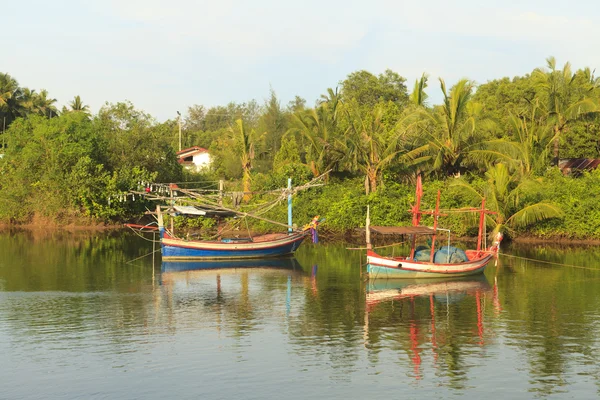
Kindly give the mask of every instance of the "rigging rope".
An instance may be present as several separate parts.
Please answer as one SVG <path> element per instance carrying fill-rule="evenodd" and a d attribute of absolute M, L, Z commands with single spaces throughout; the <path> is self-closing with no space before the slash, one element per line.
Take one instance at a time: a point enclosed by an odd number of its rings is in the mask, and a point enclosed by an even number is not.
<path fill-rule="evenodd" d="M 588 267 L 569 264 L 560 263 L 549 261 L 535 259 L 519 256 L 512 255 L 504 253 L 497 253 L 500 255 L 508 257 L 514 258 L 536 262 L 549 264 L 569 267 L 574 268 L 587 270 L 600 271 L 600 269 L 598 268 L 592 268 Z"/>

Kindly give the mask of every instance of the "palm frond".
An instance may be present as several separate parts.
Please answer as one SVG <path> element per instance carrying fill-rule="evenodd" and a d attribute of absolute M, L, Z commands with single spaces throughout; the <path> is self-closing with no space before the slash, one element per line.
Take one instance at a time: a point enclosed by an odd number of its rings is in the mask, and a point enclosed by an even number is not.
<path fill-rule="evenodd" d="M 527 226 L 537 222 L 552 218 L 557 218 L 562 217 L 563 213 L 559 207 L 549 203 L 540 202 L 521 209 L 507 219 L 506 224 L 515 228 L 519 228 Z"/>

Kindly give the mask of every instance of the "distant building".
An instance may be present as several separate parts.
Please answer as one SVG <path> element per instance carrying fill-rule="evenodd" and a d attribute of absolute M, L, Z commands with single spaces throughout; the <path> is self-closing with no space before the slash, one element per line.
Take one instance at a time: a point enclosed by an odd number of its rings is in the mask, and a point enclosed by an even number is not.
<path fill-rule="evenodd" d="M 560 159 L 558 165 L 559 168 L 564 175 L 578 175 L 585 171 L 590 171 L 595 169 L 600 166 L 600 159 L 576 158 L 570 159 Z"/>
<path fill-rule="evenodd" d="M 178 162 L 188 169 L 197 172 L 208 169 L 211 163 L 211 158 L 209 153 L 207 149 L 198 146 L 194 146 L 177 152 L 177 156 Z"/>

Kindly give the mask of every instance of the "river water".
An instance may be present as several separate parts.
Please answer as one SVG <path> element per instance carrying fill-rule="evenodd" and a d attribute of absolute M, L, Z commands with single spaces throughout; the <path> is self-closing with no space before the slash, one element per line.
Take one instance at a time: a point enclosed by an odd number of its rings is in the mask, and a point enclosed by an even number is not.
<path fill-rule="evenodd" d="M 506 245 L 496 267 L 492 264 L 482 277 L 448 281 L 366 281 L 364 274 L 364 254 L 343 244 L 303 245 L 294 259 L 254 263 L 255 268 L 198 270 L 190 263 L 161 264 L 159 256 L 138 258 L 152 251 L 152 243 L 126 233 L 94 234 L 13 232 L 0 233 L 0 399 L 179 399 L 434 398 L 598 398 L 600 391 L 600 250 L 594 247 L 547 245 Z M 542 263 L 513 256 L 550 261 L 571 266 Z"/>

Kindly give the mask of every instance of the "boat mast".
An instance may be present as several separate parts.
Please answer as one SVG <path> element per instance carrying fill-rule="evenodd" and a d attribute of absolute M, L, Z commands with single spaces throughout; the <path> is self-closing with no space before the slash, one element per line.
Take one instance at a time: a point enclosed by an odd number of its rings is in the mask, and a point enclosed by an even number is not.
<path fill-rule="evenodd" d="M 433 232 L 431 245 L 430 256 L 430 262 L 433 263 L 434 259 L 436 234 L 437 230 L 438 218 L 440 215 L 439 211 L 440 199 L 440 190 L 438 190 L 436 202 L 435 212 L 433 214 L 434 221 L 433 228 Z"/>
<path fill-rule="evenodd" d="M 413 226 L 418 226 L 420 222 L 421 216 L 420 208 L 422 193 L 423 195 L 421 175 L 420 174 L 417 176 L 416 189 L 416 201 L 415 205 L 412 209 L 413 216 L 412 223 Z M 415 248 L 416 240 L 416 235 L 412 235 L 411 245 L 410 260 L 414 259 Z"/>
<path fill-rule="evenodd" d="M 482 200 L 482 206 L 481 204 L 480 214 L 479 229 L 478 233 L 477 252 L 481 251 L 481 247 L 483 231 L 485 222 L 485 214 L 486 216 L 485 204 L 486 198 L 485 200 L 485 196 Z"/>

